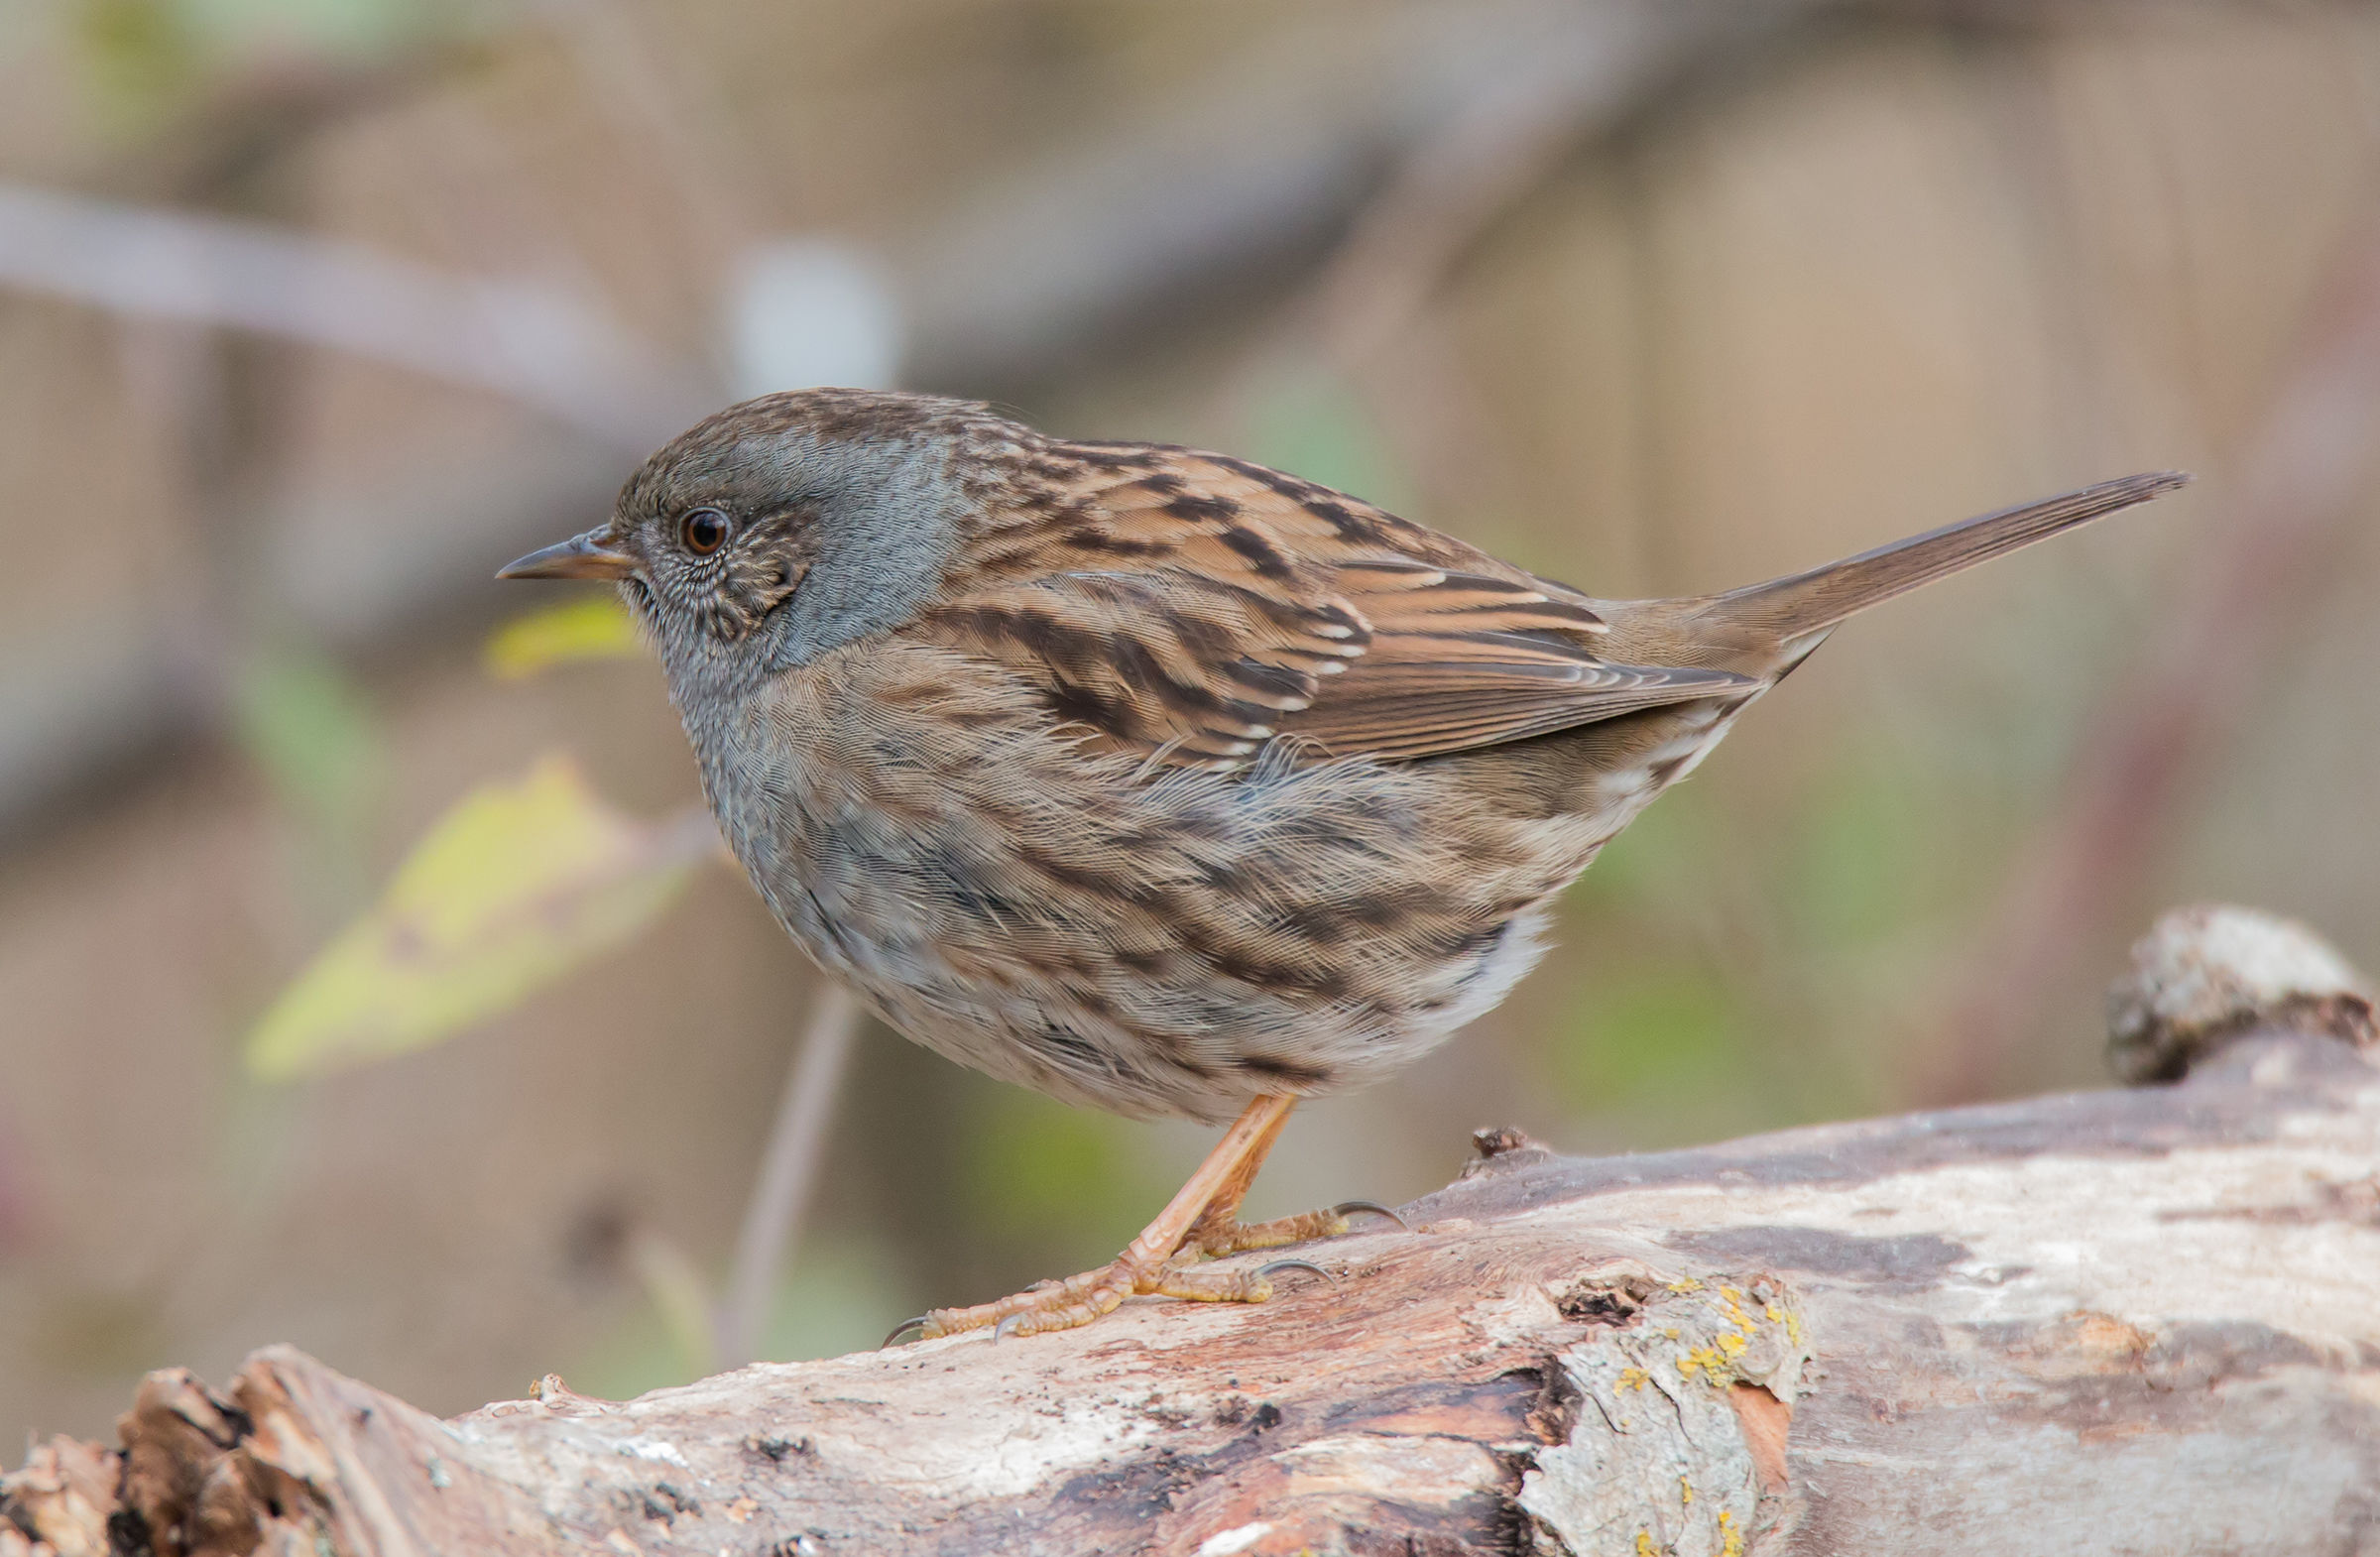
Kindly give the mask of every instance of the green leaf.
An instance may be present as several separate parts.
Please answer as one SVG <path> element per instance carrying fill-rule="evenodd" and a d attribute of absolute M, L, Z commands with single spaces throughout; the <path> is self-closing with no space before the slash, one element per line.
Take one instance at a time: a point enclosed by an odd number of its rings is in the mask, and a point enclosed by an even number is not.
<path fill-rule="evenodd" d="M 502 679 L 522 679 L 563 663 L 636 658 L 645 652 L 632 617 L 615 593 L 585 595 L 515 618 L 490 637 L 482 656 L 488 672 Z"/>
<path fill-rule="evenodd" d="M 691 866 L 717 848 L 709 816 L 698 811 L 666 824 L 640 823 L 599 801 L 567 759 L 548 757 L 520 781 L 483 786 L 445 813 L 400 869 L 381 900 L 316 958 L 254 1029 L 245 1048 L 249 1069 L 262 1080 L 286 1080 L 433 1045 L 513 1006 L 648 922 L 681 890 Z"/>

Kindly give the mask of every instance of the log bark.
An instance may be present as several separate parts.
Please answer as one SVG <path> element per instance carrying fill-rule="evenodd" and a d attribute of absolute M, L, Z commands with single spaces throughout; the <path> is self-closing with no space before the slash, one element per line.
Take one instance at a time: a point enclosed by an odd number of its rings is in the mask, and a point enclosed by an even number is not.
<path fill-rule="evenodd" d="M 0 1484 L 0 1555 L 364 1553 L 1189 1553 L 2000 1554 L 2380 1551 L 2380 1096 L 2368 992 L 2263 991 L 2276 1016 L 2242 1024 L 2243 986 L 2206 980 L 2196 941 L 2155 978 L 2190 997 L 2127 1007 L 2125 1044 L 2170 1041 L 2189 1069 L 2180 1081 L 1777 1134 L 1706 1148 L 1594 1160 L 1561 1157 L 1512 1132 L 1485 1132 L 1462 1179 L 1405 1209 L 1414 1231 L 1347 1237 L 1314 1251 L 1338 1279 L 1299 1286 L 1259 1309 L 1138 1301 L 1087 1330 L 996 1343 L 977 1335 L 799 1365 L 762 1365 L 623 1403 L 586 1398 L 548 1377 L 536 1394 L 443 1422 L 284 1347 L 257 1353 L 219 1395 L 179 1370 L 148 1378 L 111 1449 L 57 1438 Z"/>

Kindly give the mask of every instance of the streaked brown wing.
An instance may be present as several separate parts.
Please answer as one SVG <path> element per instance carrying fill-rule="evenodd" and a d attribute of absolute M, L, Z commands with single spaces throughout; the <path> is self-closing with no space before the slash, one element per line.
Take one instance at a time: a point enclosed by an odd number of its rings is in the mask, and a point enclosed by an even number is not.
<path fill-rule="evenodd" d="M 1605 626 L 1585 599 L 1458 541 L 1322 487 L 1223 456 L 1133 445 L 1058 445 L 1046 467 L 1068 473 L 990 530 L 968 556 L 976 577 L 915 629 L 936 641 L 996 659 L 1039 685 L 1055 711 L 1102 744 L 1175 763 L 1228 768 L 1246 762 L 1272 735 L 1304 736 L 1337 754 L 1409 759 L 1507 741 L 1753 684 L 1724 671 L 1606 663 L 1592 649 Z"/>

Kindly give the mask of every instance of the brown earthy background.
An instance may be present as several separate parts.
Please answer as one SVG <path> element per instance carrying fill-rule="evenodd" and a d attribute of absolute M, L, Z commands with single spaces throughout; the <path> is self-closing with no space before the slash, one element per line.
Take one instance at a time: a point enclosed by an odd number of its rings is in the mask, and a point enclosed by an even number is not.
<path fill-rule="evenodd" d="M 2199 897 L 2248 900 L 2312 920 L 2364 967 L 2379 965 L 2380 540 L 2365 453 L 2380 419 L 2380 13 L 2365 5 L 1801 3 L 1018 3 L 1014 0 L 20 0 L 0 14 L 0 1426 L 102 1435 L 142 1371 L 178 1362 L 221 1379 L 251 1347 L 282 1340 L 436 1412 L 460 1411 L 555 1371 L 584 1392 L 623 1395 L 698 1372 L 671 1295 L 722 1273 L 812 981 L 741 881 L 713 868 L 656 927 L 499 1020 L 430 1051 L 288 1088 L 248 1080 L 238 1045 L 255 1018 L 457 795 L 564 749 L 618 804 L 660 816 L 693 796 L 692 768 L 651 667 L 601 663 L 499 684 L 480 667 L 487 632 L 534 601 L 488 575 L 516 552 L 593 522 L 639 449 L 769 374 L 736 366 L 753 255 L 834 255 L 796 338 L 832 342 L 855 287 L 898 323 L 888 382 L 999 399 L 1054 430 L 1221 445 L 1348 487 L 1603 595 L 1725 587 L 2096 477 L 2177 465 L 2202 477 L 2186 495 L 1859 620 L 1610 852 L 1568 900 L 1558 950 L 1506 1008 L 1393 1085 L 1302 1111 L 1252 1203 L 1260 1213 L 1352 1196 L 1397 1201 L 1445 1182 L 1478 1125 L 1510 1123 L 1573 1152 L 1689 1142 L 1775 1125 L 2100 1081 L 2098 988 L 2156 905 Z M 1105 1258 L 1205 1146 L 1205 1132 L 1072 1114 L 869 1031 L 766 1351 L 784 1359 L 868 1346 L 901 1316 Z M 47 263 L 30 228 L 123 209 L 232 217 L 509 287 L 476 320 L 554 332 L 530 291 L 618 337 L 610 368 L 472 389 L 424 329 L 363 352 L 172 316 L 170 267 Z"/>

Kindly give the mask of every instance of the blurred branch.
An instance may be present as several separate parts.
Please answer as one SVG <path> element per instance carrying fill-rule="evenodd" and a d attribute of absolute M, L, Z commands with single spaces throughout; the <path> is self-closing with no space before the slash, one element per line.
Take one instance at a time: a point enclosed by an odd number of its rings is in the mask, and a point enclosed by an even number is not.
<path fill-rule="evenodd" d="M 1470 488 L 1494 477 L 1496 429 L 1446 339 L 1427 317 L 1428 302 L 1488 231 L 1589 146 L 1669 95 L 1683 74 L 1736 58 L 1802 23 L 1833 15 L 2038 27 L 2048 9 L 2035 0 L 1606 0 L 1577 9 L 1529 41 L 1531 47 L 1415 145 L 1356 215 L 1312 281 L 1286 308 L 1282 339 L 1307 335 L 1381 407 L 1435 489 Z M 1278 339 L 1262 343 L 1256 361 L 1225 392 L 1235 398 L 1281 351 Z"/>
<path fill-rule="evenodd" d="M 1516 20 L 1505 29 L 1514 57 L 1413 142 L 1387 179 L 1358 207 L 1342 236 L 1291 309 L 1351 371 L 1408 327 L 1482 235 L 1588 146 L 1669 95 L 1682 73 L 1739 57 L 1801 22 L 1832 14 L 2040 24 L 2048 7 L 2036 0 L 1605 0 L 1599 4 L 1566 6 L 1558 16 Z"/>
<path fill-rule="evenodd" d="M 173 106 L 163 122 L 127 146 L 113 147 L 73 180 L 136 198 L 182 200 L 219 190 L 279 157 L 288 148 L 361 117 L 417 100 L 481 59 L 484 51 L 474 40 L 453 37 L 415 44 L 376 58 L 336 60 L 282 50 L 221 74 L 210 68 L 192 100 Z"/>
<path fill-rule="evenodd" d="M 1482 0 L 1475 4 L 1377 12 L 1359 30 L 1334 17 L 1313 24 L 1325 42 L 1280 32 L 1179 94 L 1184 107 L 1147 109 L 1137 121 L 994 181 L 952 217 L 931 226 L 894 263 L 916 349 L 909 381 L 969 393 L 1012 396 L 1188 320 L 1250 280 L 1324 262 L 1338 279 L 1322 283 L 1337 328 L 1369 340 L 1397 323 L 1488 223 L 1582 143 L 1668 98 L 1692 70 L 1736 60 L 1743 46 L 1846 14 L 1948 20 L 2018 13 L 2042 26 L 2112 7 L 2015 0 Z"/>
<path fill-rule="evenodd" d="M 1361 30 L 1321 20 L 1290 49 L 1274 36 L 1125 122 L 984 184 L 972 202 L 912 233 L 888 260 L 909 352 L 902 381 L 925 388 L 1024 400 L 1065 373 L 1119 357 L 1282 274 L 1329 262 L 1334 280 L 1317 284 L 1350 341 L 1389 337 L 1486 225 L 1577 144 L 1671 95 L 1699 65 L 1734 58 L 1736 44 L 1844 14 L 2002 17 L 2011 7 L 1979 0 L 1481 0 L 1481 4 L 1388 11 Z M 496 608 L 478 580 L 506 555 L 592 521 L 630 460 L 712 406 L 688 366 L 654 357 L 566 294 L 473 280 L 330 243 L 368 290 L 313 331 L 319 299 L 247 284 L 220 298 L 212 273 L 187 274 L 191 254 L 223 259 L 257 237 L 280 274 L 302 278 L 313 239 L 30 192 L 0 204 L 0 281 L 101 305 L 262 329 L 358 351 L 533 404 L 606 450 L 530 426 L 514 454 L 467 468 L 420 450 L 412 482 L 310 496 L 269 515 L 280 541 L 266 560 L 276 604 L 343 651 L 381 647 L 428 617 Z M 111 633 L 0 673 L 0 826 L 21 827 L 41 804 L 87 791 L 98 770 L 134 770 L 161 743 L 198 727 L 169 644 L 150 630 Z M 2013 9 L 2046 25 L 2124 12 L 2119 4 L 2061 7 L 2030 0 Z M 520 362 L 515 354 L 548 337 L 560 341 L 559 361 Z M 1399 416 L 1408 436 L 1429 418 Z"/>
<path fill-rule="evenodd" d="M 1417 145 L 1355 218 L 1298 306 L 1309 313 L 1328 348 L 1350 368 L 1364 361 L 1412 320 L 1488 227 L 1568 163 L 1582 145 L 1645 106 L 1687 62 L 1718 49 L 1738 47 L 1820 0 L 1774 0 L 1765 4 L 1609 4 L 1582 8 L 1578 22 L 1552 30 Z"/>
<path fill-rule="evenodd" d="M 534 0 L 585 78 L 594 105 L 613 120 L 624 143 L 646 147 L 664 160 L 672 189 L 700 228 L 715 267 L 731 260 L 755 238 L 758 225 L 749 207 L 762 180 L 737 178 L 740 156 L 732 140 L 667 75 L 634 12 L 619 0 Z"/>
<path fill-rule="evenodd" d="M 755 1359 L 773 1299 L 792 1252 L 797 1246 L 800 1225 L 819 1175 L 845 1071 L 861 1022 L 857 1001 L 840 982 L 822 978 L 817 987 L 808 1027 L 786 1083 L 741 1229 L 715 1331 L 719 1367 L 736 1368 Z"/>
<path fill-rule="evenodd" d="M 2307 321 L 2262 424 L 2248 443 L 2229 494 L 2191 552 L 2193 567 L 2135 666 L 2083 728 L 2090 732 L 2056 810 L 2028 844 L 1990 922 L 1964 964 L 1970 971 L 1931 1069 L 1917 1084 L 1919 1101 L 1958 1101 L 1990 1093 L 2046 991 L 2057 989 L 2073 961 L 2139 890 L 2160 838 L 2190 797 L 2207 756 L 2236 725 L 2362 515 L 2380 452 L 2380 215 L 2355 228 Z"/>
<path fill-rule="evenodd" d="M 1023 169 L 927 233 L 898 268 L 912 312 L 915 382 L 1012 392 L 1173 324 L 1244 278 L 1309 263 L 1343 244 L 1352 220 L 1381 197 L 1382 171 L 1407 167 L 1419 149 L 1448 144 L 1453 125 L 1539 113 L 1591 78 L 1615 117 L 1650 100 L 1699 41 L 1739 30 L 1740 4 L 1497 0 L 1490 4 L 1384 14 L 1364 30 L 1326 23 L 1327 41 L 1273 38 L 1184 92 L 1174 112 L 1153 112 L 1122 132 Z M 1463 152 L 1429 162 L 1428 185 L 1469 177 L 1481 158 Z M 1747 9 L 1765 17 L 1775 3 L 1802 7 L 1817 0 L 1766 0 Z M 1315 53 L 1331 60 L 1327 76 L 1304 65 Z"/>
<path fill-rule="evenodd" d="M 702 380 L 627 336 L 610 320 L 569 296 L 530 283 L 459 276 L 359 244 L 207 215 L 128 205 L 18 184 L 0 184 L 0 284 L 133 315 L 249 330 L 358 355 L 512 399 L 619 448 L 640 454 L 710 406 Z"/>
<path fill-rule="evenodd" d="M 1546 28 L 1529 49 L 1414 146 L 1352 220 L 1344 236 L 1224 391 L 1240 401 L 1301 340 L 1309 340 L 1380 406 L 1429 490 L 1474 489 L 1503 467 L 1493 455 L 1496 430 L 1444 331 L 1432 326 L 1427 305 L 1482 236 L 1588 145 L 1661 96 L 1678 71 L 1697 60 L 1740 47 L 1821 0 L 1774 0 L 1761 5 L 1606 3 Z"/>

